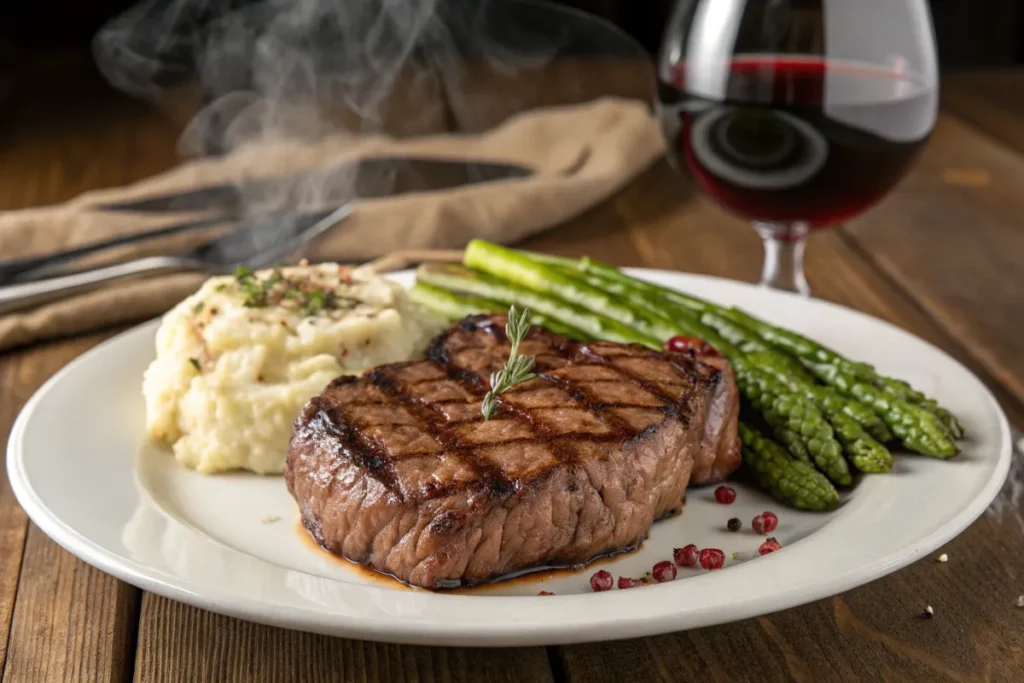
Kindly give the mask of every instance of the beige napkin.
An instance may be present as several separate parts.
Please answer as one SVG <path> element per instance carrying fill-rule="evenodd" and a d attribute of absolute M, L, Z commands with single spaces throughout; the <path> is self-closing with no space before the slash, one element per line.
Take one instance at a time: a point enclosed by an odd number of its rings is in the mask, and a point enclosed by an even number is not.
<path fill-rule="evenodd" d="M 380 137 L 337 136 L 306 144 L 293 141 L 253 143 L 222 158 L 197 160 L 129 186 L 86 193 L 62 205 L 0 213 L 0 260 L 38 255 L 112 236 L 150 230 L 190 218 L 181 214 L 155 216 L 97 211 L 93 206 L 260 176 L 272 176 L 375 155 L 404 155 L 480 159 L 522 164 L 535 169 L 533 177 L 358 202 L 355 212 L 310 247 L 310 260 L 358 260 L 375 258 L 397 250 L 424 248 L 460 248 L 475 236 L 508 244 L 570 219 L 614 193 L 660 155 L 664 149 L 656 123 L 642 102 L 609 98 L 581 105 L 528 112 L 482 135 L 448 135 L 399 140 Z M 159 315 L 196 289 L 205 277 L 194 273 L 149 278 L 66 299 L 37 309 L 0 318 L 0 349 Z M 178 249 L 203 238 L 193 235 L 121 249 L 110 255 L 119 259 Z"/>

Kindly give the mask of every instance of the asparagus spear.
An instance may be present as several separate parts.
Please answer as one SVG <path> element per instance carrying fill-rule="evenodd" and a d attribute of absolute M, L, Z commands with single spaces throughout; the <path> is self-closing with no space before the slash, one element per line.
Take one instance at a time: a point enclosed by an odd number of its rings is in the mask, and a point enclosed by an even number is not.
<path fill-rule="evenodd" d="M 886 447 L 871 436 L 860 423 L 844 412 L 844 408 L 848 401 L 823 387 L 805 384 L 795 380 L 788 372 L 787 368 L 776 365 L 774 356 L 767 354 L 754 354 L 750 358 L 762 370 L 766 372 L 795 392 L 814 402 L 833 428 L 835 435 L 852 463 L 859 471 L 873 473 L 890 471 L 893 463 L 892 455 Z"/>
<path fill-rule="evenodd" d="M 786 451 L 745 424 L 739 423 L 739 433 L 743 446 L 742 451 L 743 461 L 753 473 L 759 484 L 779 500 L 798 509 L 818 511 L 833 509 L 839 504 L 839 494 L 826 477 L 805 463 L 790 459 Z"/>
<path fill-rule="evenodd" d="M 776 436 L 784 440 L 790 438 L 790 432 L 800 436 L 799 444 L 806 446 L 816 466 L 826 474 L 830 480 L 840 485 L 849 485 L 852 481 L 848 466 L 842 455 L 842 448 L 836 440 L 831 426 L 814 404 L 802 396 L 792 393 L 781 383 L 742 357 L 730 359 L 741 392 L 762 415 L 767 423 L 777 430 Z M 799 458 L 799 451 L 789 447 L 790 452 Z"/>
<path fill-rule="evenodd" d="M 917 405 L 937 416 L 955 439 L 960 439 L 964 437 L 965 431 L 962 425 L 956 417 L 935 400 L 916 390 L 907 382 L 897 379 L 879 375 L 875 375 L 870 381 L 887 393 L 898 399 Z"/>
<path fill-rule="evenodd" d="M 713 310 L 709 310 L 701 315 L 702 320 L 723 334 L 745 351 L 751 361 L 780 378 L 784 375 L 786 383 L 792 391 L 798 391 L 816 402 L 822 410 L 840 411 L 857 421 L 876 441 L 889 442 L 893 436 L 883 420 L 868 407 L 848 399 L 829 389 L 817 386 L 815 378 L 793 357 L 774 348 L 766 347 L 764 343 L 753 331 Z"/>
<path fill-rule="evenodd" d="M 795 381 L 805 384 L 811 384 L 815 382 L 814 377 L 793 358 L 769 346 L 754 333 L 726 318 L 713 310 L 709 310 L 701 314 L 701 321 L 717 330 L 721 334 L 738 347 L 752 359 L 755 353 L 761 358 L 771 362 L 776 368 L 785 369 Z"/>
<path fill-rule="evenodd" d="M 701 321 L 711 326 L 747 354 L 747 359 L 782 383 L 789 391 L 803 395 L 820 409 L 832 427 L 839 442 L 857 469 L 866 472 L 886 472 L 892 468 L 892 457 L 888 449 L 869 435 L 854 418 L 844 412 L 845 408 L 852 410 L 886 439 L 892 438 L 883 421 L 866 407 L 856 406 L 864 411 L 856 410 L 850 401 L 814 385 L 814 378 L 793 358 L 768 347 L 753 333 L 709 309 L 701 315 Z M 809 462 L 809 452 L 802 442 L 799 434 L 790 429 L 774 426 L 774 434 L 796 458 Z"/>
<path fill-rule="evenodd" d="M 410 298 L 426 308 L 451 320 L 457 320 L 473 314 L 487 312 L 504 312 L 508 309 L 503 303 L 482 297 L 458 293 L 422 282 L 416 282 L 408 291 Z"/>
<path fill-rule="evenodd" d="M 418 281 L 409 291 L 410 297 L 416 302 L 442 316 L 452 320 L 456 320 L 478 313 L 503 313 L 507 311 L 506 304 L 487 298 L 457 293 Z M 588 335 L 563 323 L 538 314 L 532 314 L 530 323 L 544 327 L 549 330 L 575 340 L 585 340 Z"/>
<path fill-rule="evenodd" d="M 445 289 L 462 292 L 495 300 L 507 305 L 518 304 L 525 306 L 549 320 L 554 320 L 584 333 L 591 338 L 602 339 L 624 343 L 638 343 L 657 349 L 661 349 L 660 340 L 600 314 L 560 300 L 454 264 L 426 264 L 417 271 L 417 281 Z"/>
<path fill-rule="evenodd" d="M 809 449 L 807 445 L 800 434 L 786 427 L 780 426 L 772 426 L 772 435 L 784 446 L 787 452 L 797 460 L 805 463 L 813 467 L 814 463 Z"/>
<path fill-rule="evenodd" d="M 678 304 L 667 303 L 642 288 L 635 286 L 636 281 L 627 277 L 623 279 L 608 277 L 606 273 L 587 270 L 580 267 L 580 262 L 560 257 L 527 253 L 527 257 L 552 266 L 568 277 L 582 281 L 590 286 L 613 295 L 617 298 L 645 311 L 647 315 L 659 318 L 670 331 L 672 336 L 679 335 L 691 336 L 702 339 L 710 344 L 726 357 L 735 357 L 741 355 L 741 350 L 724 337 L 720 336 L 710 327 L 702 323 L 695 312 Z M 802 367 L 797 366 L 799 372 L 805 372 Z"/>
<path fill-rule="evenodd" d="M 916 405 L 936 415 L 950 435 L 955 439 L 963 438 L 964 433 L 963 427 L 952 413 L 939 405 L 937 401 L 916 390 L 904 381 L 880 375 L 871 364 L 852 361 L 817 343 L 796 333 L 766 323 L 736 308 L 732 308 L 723 313 L 731 319 L 754 330 L 767 341 L 811 362 L 835 365 L 840 372 L 854 376 L 900 401 Z"/>
<path fill-rule="evenodd" d="M 581 278 L 574 277 L 555 267 L 534 260 L 524 253 L 480 240 L 472 240 L 466 248 L 463 261 L 465 266 L 517 284 L 521 287 L 567 301 L 636 329 L 649 336 L 661 341 L 672 336 L 677 332 L 669 322 L 659 317 L 640 312 L 602 290 L 589 284 Z"/>
<path fill-rule="evenodd" d="M 890 395 L 831 364 L 804 361 L 804 365 L 822 381 L 836 387 L 848 395 L 870 406 L 887 424 L 906 447 L 922 454 L 945 459 L 955 456 L 959 452 L 959 448 L 945 426 L 936 415 L 920 407 L 895 398 Z"/>
<path fill-rule="evenodd" d="M 590 273 L 631 285 L 659 299 L 669 301 L 692 311 L 703 312 L 710 309 L 711 304 L 693 296 L 667 288 L 627 275 L 614 267 L 586 257 L 579 261 L 578 268 Z"/>
<path fill-rule="evenodd" d="M 640 309 L 645 317 L 657 319 L 660 326 L 672 336 L 686 333 L 676 322 L 664 306 L 660 306 L 658 302 L 652 299 L 643 292 L 627 284 L 606 279 L 594 274 L 562 265 L 552 263 L 553 267 L 568 277 L 585 283 L 608 294 L 614 295 L 616 300 L 628 302 L 632 306 Z"/>
<path fill-rule="evenodd" d="M 824 413 L 832 426 L 837 439 L 842 445 L 851 462 L 856 469 L 865 473 L 882 473 L 889 472 L 893 465 L 893 456 L 886 446 L 874 439 L 858 422 L 842 412 L 833 412 L 823 409 Z"/>
<path fill-rule="evenodd" d="M 755 352 L 749 355 L 749 359 L 758 366 L 784 382 L 794 391 L 798 391 L 816 403 L 827 415 L 833 413 L 842 413 L 856 421 L 872 438 L 881 443 L 887 443 L 895 438 L 883 419 L 868 406 L 839 393 L 834 388 L 813 383 L 804 383 L 795 379 L 787 365 L 780 370 L 774 363 L 775 357 Z"/>
<path fill-rule="evenodd" d="M 766 341 L 775 346 L 783 349 L 797 357 L 812 360 L 823 363 L 834 363 L 842 359 L 839 355 L 815 342 L 794 332 L 768 324 L 736 308 L 720 308 L 718 313 L 731 320 L 752 330 Z"/>

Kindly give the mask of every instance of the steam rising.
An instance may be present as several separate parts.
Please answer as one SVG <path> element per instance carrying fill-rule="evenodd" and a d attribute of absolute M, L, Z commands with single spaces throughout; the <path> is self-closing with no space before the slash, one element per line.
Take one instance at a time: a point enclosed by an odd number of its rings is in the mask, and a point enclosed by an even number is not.
<path fill-rule="evenodd" d="M 1012 455 L 1010 467 L 1006 481 L 999 493 L 985 513 L 997 523 L 1003 523 L 1006 519 L 1014 521 L 1023 535 L 1024 533 L 1024 510 L 1021 505 L 1024 501 L 1024 437 L 1015 434 L 1015 438 L 1020 439 L 1016 445 L 1017 449 Z"/>
<path fill-rule="evenodd" d="M 315 140 L 332 135 L 331 150 L 344 149 L 344 137 L 380 134 L 401 138 L 453 132 L 483 132 L 528 109 L 589 101 L 614 89 L 608 78 L 585 80 L 577 70 L 562 68 L 562 57 L 614 57 L 649 66 L 649 59 L 640 47 L 612 25 L 578 11 L 532 0 L 144 0 L 102 28 L 93 42 L 98 67 L 113 85 L 132 95 L 157 103 L 186 124 L 178 146 L 184 156 L 218 155 L 270 140 Z M 370 163 L 346 164 L 325 158 L 325 167 L 310 174 L 296 187 L 257 187 L 239 182 L 242 215 L 334 206 L 366 191 L 379 195 L 393 191 L 401 171 L 374 174 Z M 632 89 L 647 90 L 635 68 L 619 78 Z M 258 168 L 255 174 L 276 175 L 274 168 Z M 410 163 L 401 169 L 417 173 Z M 289 148 L 278 144 L 275 154 Z M 650 91 L 639 96 L 649 102 Z"/>
<path fill-rule="evenodd" d="M 97 35 L 93 46 L 100 69 L 116 88 L 168 106 L 179 106 L 187 89 L 200 93 L 201 106 L 182 138 L 182 152 L 191 155 L 226 151 L 265 137 L 317 137 L 333 131 L 357 134 L 384 132 L 404 136 L 455 129 L 478 130 L 497 124 L 488 111 L 496 97 L 511 98 L 473 80 L 481 68 L 498 78 L 517 77 L 516 103 L 503 102 L 503 109 L 510 112 L 527 107 L 533 92 L 522 86 L 528 74 L 538 74 L 562 48 L 585 49 L 587 43 L 614 47 L 612 29 L 580 14 L 526 2 L 487 0 L 264 0 L 256 3 L 235 0 L 147 0 L 110 22 Z"/>

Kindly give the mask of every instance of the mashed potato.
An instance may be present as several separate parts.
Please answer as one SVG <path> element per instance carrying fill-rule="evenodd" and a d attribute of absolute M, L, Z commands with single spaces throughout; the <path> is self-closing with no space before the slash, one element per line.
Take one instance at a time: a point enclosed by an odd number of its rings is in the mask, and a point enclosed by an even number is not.
<path fill-rule="evenodd" d="M 144 375 L 143 389 L 147 410 L 147 432 L 152 439 L 171 445 L 177 460 L 204 473 L 241 469 L 267 474 L 282 471 L 292 423 L 307 400 L 319 393 L 331 380 L 342 374 L 356 374 L 380 364 L 405 360 L 420 354 L 445 323 L 416 307 L 401 287 L 368 272 L 331 263 L 213 278 L 164 317 L 156 336 L 157 356 Z"/>

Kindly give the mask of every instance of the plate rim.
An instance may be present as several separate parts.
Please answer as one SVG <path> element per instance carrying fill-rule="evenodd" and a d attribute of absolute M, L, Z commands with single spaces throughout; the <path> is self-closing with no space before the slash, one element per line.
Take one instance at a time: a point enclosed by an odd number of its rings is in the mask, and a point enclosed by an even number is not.
<path fill-rule="evenodd" d="M 133 335 L 145 335 L 158 325 L 160 318 L 149 320 L 121 333 L 78 356 L 49 378 L 26 403 L 13 424 L 7 450 L 7 470 L 13 494 L 30 519 L 61 547 L 91 565 L 136 587 L 203 609 L 258 623 L 344 637 L 400 643 L 451 646 L 511 646 L 556 645 L 634 638 L 736 621 L 807 604 L 866 584 L 906 566 L 960 534 L 983 514 L 1000 490 L 1010 469 L 1012 450 L 1009 422 L 988 386 L 962 363 L 935 345 L 887 321 L 834 302 L 816 299 L 812 301 L 885 326 L 940 354 L 977 382 L 1000 426 L 998 460 L 981 491 L 944 524 L 898 551 L 823 579 L 799 591 L 763 593 L 755 599 L 712 610 L 663 613 L 654 618 L 634 610 L 619 615 L 614 624 L 574 622 L 571 629 L 541 620 L 510 620 L 502 624 L 494 622 L 484 631 L 476 624 L 445 623 L 443 629 L 414 619 L 404 623 L 400 618 L 354 618 L 326 608 L 316 609 L 293 603 L 283 604 L 251 599 L 177 577 L 161 578 L 160 570 L 109 550 L 75 530 L 46 506 L 30 484 L 23 466 L 24 456 L 21 439 L 31 419 L 49 392 L 65 377 L 108 347 Z M 505 608 L 511 600 L 529 611 L 560 604 L 568 609 L 589 597 L 585 594 L 542 597 L 533 596 L 443 595 L 444 601 L 473 601 L 474 609 Z M 630 274 L 682 280 L 703 280 L 734 287 L 758 289 L 755 285 L 721 277 L 656 269 L 628 268 Z M 602 596 L 610 612 L 627 605 L 628 594 L 615 592 Z M 760 567 L 786 560 L 783 554 L 758 559 Z M 358 586 L 359 591 L 395 591 L 371 586 Z M 400 281 L 409 277 L 411 270 L 393 274 Z M 731 568 L 730 573 L 743 571 L 747 564 Z M 432 593 L 401 593 L 441 598 Z M 771 292 L 800 299 L 796 294 Z M 690 577 L 687 584 L 706 575 Z M 700 621 L 688 625 L 682 621 Z"/>

